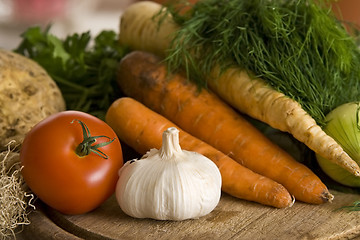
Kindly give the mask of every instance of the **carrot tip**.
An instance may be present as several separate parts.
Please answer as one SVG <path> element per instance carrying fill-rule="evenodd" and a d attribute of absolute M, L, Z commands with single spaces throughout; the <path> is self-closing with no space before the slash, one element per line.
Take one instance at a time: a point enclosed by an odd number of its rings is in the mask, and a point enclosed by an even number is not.
<path fill-rule="evenodd" d="M 334 197 L 330 192 L 326 191 L 327 192 L 323 192 L 321 196 L 321 198 L 324 203 L 329 202 L 331 203 L 334 198 Z"/>
<path fill-rule="evenodd" d="M 292 201 L 288 207 L 292 207 L 294 205 L 295 201 L 295 196 L 293 195 L 291 196 L 292 200 Z"/>

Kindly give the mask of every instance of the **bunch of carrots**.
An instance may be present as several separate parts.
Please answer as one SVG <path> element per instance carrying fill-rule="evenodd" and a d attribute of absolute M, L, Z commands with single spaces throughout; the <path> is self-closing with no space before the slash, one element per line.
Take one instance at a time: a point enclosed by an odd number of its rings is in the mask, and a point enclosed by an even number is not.
<path fill-rule="evenodd" d="M 205 81 L 210 89 L 230 105 L 239 111 L 248 115 L 253 118 L 261 121 L 278 130 L 289 133 L 296 139 L 303 143 L 310 149 L 319 155 L 340 166 L 355 176 L 360 176 L 360 168 L 357 164 L 335 140 L 325 133 L 321 127 L 311 115 L 303 109 L 300 103 L 281 92 L 263 79 L 251 76 L 254 74 L 234 64 L 223 69 L 219 63 L 207 67 L 212 68 L 205 71 L 205 76 L 195 76 L 203 78 L 199 82 Z M 183 67 L 187 75 L 190 75 L 191 68 L 199 68 L 194 61 L 197 61 L 192 56 L 207 54 L 198 49 L 194 52 L 182 52 L 179 45 L 174 51 L 172 45 L 178 32 L 182 32 L 183 29 L 175 22 L 175 18 L 162 5 L 149 1 L 142 1 L 129 6 L 121 16 L 119 42 L 133 50 L 140 50 L 153 53 L 164 58 L 167 63 L 172 56 L 176 55 L 178 51 L 184 55 L 179 56 L 184 58 L 185 63 L 178 67 Z M 231 46 L 231 43 L 218 42 L 221 45 Z M 312 85 L 311 81 L 303 84 Z M 189 76 L 196 82 L 193 76 Z M 206 64 L 207 59 L 202 64 Z M 339 67 L 334 65 L 334 69 Z"/>
<path fill-rule="evenodd" d="M 182 29 L 175 22 L 172 15 L 162 5 L 148 1 L 140 1 L 127 8 L 121 16 L 119 42 L 134 51 L 121 60 L 118 72 L 118 85 L 126 96 L 113 103 L 107 112 L 106 121 L 114 128 L 120 139 L 141 154 L 145 154 L 150 148 L 160 148 L 162 132 L 169 127 L 177 127 L 180 131 L 180 143 L 183 149 L 198 152 L 208 157 L 219 167 L 223 180 L 222 190 L 235 197 L 279 208 L 289 207 L 297 200 L 313 204 L 332 202 L 333 196 L 317 176 L 308 168 L 291 157 L 288 153 L 272 142 L 233 109 L 235 109 L 265 123 L 278 130 L 289 133 L 316 153 L 337 164 L 356 176 L 360 176 L 360 167 L 342 148 L 337 142 L 325 133 L 312 116 L 307 113 L 299 103 L 273 88 L 262 79 L 250 77 L 249 72 L 236 66 L 223 69 L 215 64 L 204 76 L 209 89 L 200 88 L 189 80 L 186 66 L 193 65 L 191 57 L 185 56 L 186 61 L 183 72 L 168 72 L 166 61 L 171 53 L 171 47 L 177 32 Z M 198 55 L 202 52 L 188 51 L 189 55 Z"/>
<path fill-rule="evenodd" d="M 151 53 L 140 51 L 133 51 L 122 59 L 118 71 L 118 85 L 127 97 L 120 98 L 111 105 L 106 115 L 106 121 L 115 131 L 121 140 L 139 153 L 144 155 L 150 148 L 160 148 L 162 132 L 168 128 L 174 126 L 180 129 L 180 145 L 186 150 L 199 152 L 213 161 L 218 167 L 221 173 L 223 181 L 222 190 L 235 197 L 279 208 L 291 207 L 295 200 L 313 204 L 329 203 L 333 198 L 327 188 L 311 170 L 291 157 L 288 153 L 272 142 L 216 95 L 207 89 L 200 90 L 181 73 L 169 74 L 165 64 L 160 57 Z"/>
<path fill-rule="evenodd" d="M 122 13 L 120 24 L 119 43 L 135 51 L 122 59 L 118 73 L 118 84 L 128 98 L 121 99 L 111 106 L 107 115 L 107 120 L 115 129 L 122 140 L 140 153 L 154 147 L 159 147 L 161 133 L 169 126 L 176 126 L 181 129 L 182 148 L 199 152 L 213 160 L 219 168 L 223 178 L 223 190 L 233 196 L 281 208 L 291 206 L 294 199 L 309 203 L 318 204 L 331 201 L 333 197 L 318 177 L 305 166 L 296 161 L 287 153 L 268 139 L 236 112 L 233 108 L 276 129 L 288 133 L 319 155 L 340 166 L 355 176 L 360 176 L 360 168 L 357 164 L 336 141 L 324 132 L 313 116 L 304 109 L 301 103 L 279 91 L 272 85 L 259 77 L 254 77 L 250 71 L 234 63 L 222 69 L 221 61 L 207 64 L 211 59 L 202 56 L 209 45 L 201 45 L 203 39 L 207 39 L 206 30 L 215 26 L 201 25 L 202 18 L 209 19 L 207 14 L 196 16 L 196 6 L 202 6 L 206 11 L 210 5 L 194 5 L 194 16 L 188 20 L 192 25 L 185 29 L 177 15 L 173 15 L 162 5 L 149 1 L 141 1 L 132 5 Z M 183 68 L 184 73 L 167 72 L 172 66 L 169 62 L 174 56 L 180 58 L 180 64 L 175 66 Z M 194 86 L 188 78 L 200 77 L 199 82 L 206 82 L 209 89 L 199 89 L 199 85 Z M 232 46 L 227 37 L 213 40 L 221 46 Z M 184 31 L 197 37 L 184 39 Z M 190 76 L 192 68 L 204 72 Z M 208 51 L 215 51 L 212 57 L 224 49 L 212 48 Z M 307 9 L 307 2 L 303 0 L 301 6 Z M 198 60 L 206 67 L 202 68 L 194 60 Z M 199 17 L 198 21 L 192 22 L 195 16 Z M 145 138 L 149 133 L 153 134 L 151 138 Z M 234 0 L 228 3 L 240 3 Z M 204 31 L 203 35 L 196 31 Z M 324 12 L 322 16 L 327 19 Z M 340 68 L 335 64 L 334 68 Z"/>

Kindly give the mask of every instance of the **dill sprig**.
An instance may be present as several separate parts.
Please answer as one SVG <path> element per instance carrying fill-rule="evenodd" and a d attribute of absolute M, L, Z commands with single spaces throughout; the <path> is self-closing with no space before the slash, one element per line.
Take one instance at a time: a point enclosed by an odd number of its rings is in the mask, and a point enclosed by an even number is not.
<path fill-rule="evenodd" d="M 360 92 L 360 52 L 355 40 L 335 17 L 327 6 L 325 1 L 299 0 L 254 0 L 250 1 L 238 0 L 199 0 L 188 13 L 182 14 L 173 7 L 168 8 L 175 20 L 180 26 L 173 40 L 166 59 L 171 71 L 182 68 L 186 70 L 189 77 L 201 86 L 206 86 L 206 77 L 215 65 L 220 66 L 222 70 L 234 65 L 249 72 L 252 76 L 262 78 L 273 87 L 301 104 L 304 109 L 322 126 L 324 122 L 324 116 L 334 108 L 342 103 L 359 100 Z"/>
<path fill-rule="evenodd" d="M 345 206 L 341 207 L 335 210 L 342 210 L 344 209 L 350 212 L 355 211 L 360 211 L 360 200 L 356 200 L 358 201 L 354 201 L 352 204 Z"/>

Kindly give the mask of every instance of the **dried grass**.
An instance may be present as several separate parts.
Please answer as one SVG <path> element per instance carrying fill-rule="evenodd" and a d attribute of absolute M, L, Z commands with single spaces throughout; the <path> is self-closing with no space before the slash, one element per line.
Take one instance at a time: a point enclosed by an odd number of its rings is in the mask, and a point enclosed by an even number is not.
<path fill-rule="evenodd" d="M 15 238 L 16 231 L 21 230 L 24 225 L 30 224 L 28 217 L 31 208 L 35 208 L 32 202 L 34 198 L 33 194 L 29 193 L 28 189 L 21 174 L 21 170 L 18 152 L 14 152 L 11 147 L 15 142 L 11 142 L 7 145 L 8 150 L 0 153 L 0 239 L 8 239 Z"/>

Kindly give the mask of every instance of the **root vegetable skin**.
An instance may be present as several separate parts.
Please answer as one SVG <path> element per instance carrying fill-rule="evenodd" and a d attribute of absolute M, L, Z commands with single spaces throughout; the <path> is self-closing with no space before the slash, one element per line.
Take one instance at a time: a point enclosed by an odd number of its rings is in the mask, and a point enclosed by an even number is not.
<path fill-rule="evenodd" d="M 289 193 L 283 186 L 268 178 L 260 175 L 242 166 L 224 154 L 219 151 L 182 130 L 177 126 L 162 116 L 152 111 L 139 102 L 131 98 L 125 97 L 117 100 L 111 105 L 106 115 L 106 121 L 115 131 L 120 139 L 139 153 L 144 154 L 149 150 L 153 148 L 160 149 L 162 142 L 162 132 L 171 127 L 175 127 L 180 130 L 179 137 L 180 147 L 185 150 L 198 152 L 209 158 L 216 164 L 220 171 L 222 178 L 222 190 L 231 195 L 238 198 L 263 204 L 279 208 L 283 208 L 292 206 L 294 200 Z"/>
<path fill-rule="evenodd" d="M 295 160 L 286 152 L 266 138 L 263 134 L 211 92 L 204 89 L 199 91 L 197 87 L 180 74 L 167 75 L 166 65 L 161 62 L 161 58 L 147 52 L 134 51 L 123 58 L 118 69 L 118 84 L 125 94 L 141 102 L 154 111 L 167 118 L 179 126 L 185 131 L 214 147 L 246 167 L 281 184 L 298 200 L 309 203 L 318 204 L 331 201 L 333 197 L 318 177 L 308 168 Z"/>
<path fill-rule="evenodd" d="M 231 105 L 250 116 L 266 123 L 273 127 L 282 131 L 291 133 L 297 139 L 305 144 L 311 149 L 324 157 L 341 166 L 356 175 L 360 174 L 358 165 L 342 148 L 336 141 L 325 133 L 320 126 L 316 124 L 315 120 L 305 112 L 297 102 L 292 100 L 281 93 L 274 90 L 270 87 L 261 79 L 251 79 L 247 73 L 234 68 L 229 68 L 217 79 L 213 78 L 208 82 L 211 89 L 216 89 L 217 94 L 223 99 Z M 215 69 L 214 76 L 218 73 Z"/>
<path fill-rule="evenodd" d="M 304 111 L 298 103 L 273 89 L 260 79 L 252 79 L 246 72 L 236 68 L 232 68 L 228 69 L 218 77 L 219 70 L 215 68 L 208 78 L 208 84 L 213 91 L 224 99 L 232 106 L 254 118 L 264 122 L 277 129 L 288 132 L 300 141 L 304 143 L 311 149 L 318 154 L 340 166 L 356 176 L 360 176 L 360 168 L 356 163 L 341 147 L 335 140 L 330 137 L 316 124 L 315 120 Z M 166 56 L 166 52 L 171 43 L 171 37 L 179 28 L 172 20 L 171 16 L 167 16 L 166 21 L 160 24 L 152 17 L 158 14 L 162 6 L 156 3 L 148 1 L 143 1 L 134 4 L 124 11 L 121 19 L 119 41 L 124 44 L 134 49 L 152 52 L 160 56 Z"/>
<path fill-rule="evenodd" d="M 162 6 L 163 5 L 153 2 L 142 1 L 135 4 L 129 6 L 126 11 L 122 15 L 120 21 L 121 29 L 125 34 L 120 33 L 119 42 L 128 46 L 133 49 L 145 49 L 161 56 L 164 52 L 164 48 L 168 48 L 172 36 L 168 34 L 176 28 L 176 24 L 169 18 L 165 18 L 163 22 L 162 20 L 161 27 L 158 23 L 163 16 L 157 15 L 160 11 Z M 149 39 L 158 41 L 155 45 L 153 41 L 135 41 L 139 38 L 144 39 L 150 38 Z"/>
<path fill-rule="evenodd" d="M 0 113 L 0 149 L 4 149 L 5 145 L 14 139 L 17 144 L 21 144 L 28 131 L 38 122 L 52 114 L 65 110 L 65 103 L 61 93 L 56 84 L 42 67 L 34 61 L 16 53 L 0 49 Z"/>

